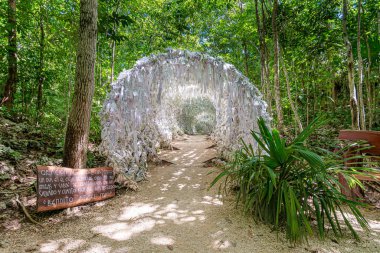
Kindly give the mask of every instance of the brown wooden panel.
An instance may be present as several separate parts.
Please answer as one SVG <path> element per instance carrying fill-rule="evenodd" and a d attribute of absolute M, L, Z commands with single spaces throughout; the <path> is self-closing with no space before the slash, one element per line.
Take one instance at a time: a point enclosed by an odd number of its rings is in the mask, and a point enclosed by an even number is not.
<path fill-rule="evenodd" d="M 374 147 L 364 151 L 367 153 L 374 155 L 380 155 L 380 131 L 363 131 L 357 130 L 359 131 L 349 130 L 341 130 L 338 138 L 344 140 L 348 140 L 357 141 L 361 140 L 366 141 Z"/>
<path fill-rule="evenodd" d="M 75 169 L 53 166 L 38 166 L 37 185 L 37 210 L 38 212 L 61 209 L 80 205 L 86 203 L 98 201 L 113 197 L 115 194 L 114 177 L 113 168 L 106 167 L 87 169 Z"/>

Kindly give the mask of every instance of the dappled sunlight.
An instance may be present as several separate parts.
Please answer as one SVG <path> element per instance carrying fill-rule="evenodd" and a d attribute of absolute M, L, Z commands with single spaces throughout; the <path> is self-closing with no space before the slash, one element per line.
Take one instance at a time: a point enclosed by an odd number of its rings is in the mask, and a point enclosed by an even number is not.
<path fill-rule="evenodd" d="M 97 243 L 93 243 L 88 249 L 81 251 L 81 253 L 107 253 L 111 252 L 111 247 L 105 246 L 101 244 Z M 123 251 L 126 252 L 128 251 Z"/>
<path fill-rule="evenodd" d="M 232 247 L 236 247 L 236 242 L 231 242 L 231 241 L 226 239 L 227 236 L 224 231 L 227 229 L 225 228 L 222 230 L 218 230 L 218 231 L 211 234 L 210 236 L 212 239 L 212 241 L 211 248 L 215 250 L 225 250 Z"/>
<path fill-rule="evenodd" d="M 331 230 L 326 241 L 320 244 L 311 240 L 311 246 L 288 248 L 285 236 L 281 231 L 279 242 L 269 228 L 264 229 L 251 223 L 251 219 L 244 217 L 238 217 L 231 204 L 232 196 L 222 200 L 216 188 L 206 191 L 213 177 L 208 173 L 209 169 L 201 165 L 189 167 L 179 164 L 175 166 L 163 167 L 158 166 L 152 171 L 148 182 L 143 182 L 139 191 L 119 196 L 107 208 L 103 208 L 92 215 L 86 221 L 86 230 L 81 225 L 77 235 L 75 232 L 65 236 L 60 232 L 46 237 L 35 247 L 41 252 L 117 253 L 130 252 L 246 252 L 331 252 L 335 253 L 350 252 L 363 252 L 357 249 L 365 248 L 364 252 L 371 252 L 367 249 L 380 248 L 380 221 L 376 220 L 377 215 L 372 215 L 373 220 L 367 219 L 371 229 L 370 233 L 359 232 L 364 241 L 356 243 L 352 238 L 344 237 L 336 243 L 330 239 Z M 187 160 L 192 160 L 200 156 L 193 152 L 188 152 Z M 344 215 L 350 220 L 356 220 L 349 212 Z M 352 223 L 356 229 L 361 229 L 356 221 Z M 69 227 L 76 227 L 76 221 L 72 222 Z M 348 230 L 343 224 L 345 236 Z"/>
<path fill-rule="evenodd" d="M 213 205 L 223 205 L 223 202 L 219 199 L 221 199 L 221 196 L 219 195 L 215 195 L 215 197 L 207 196 L 205 196 L 201 199 L 203 199 L 200 203 L 204 204 Z"/>
<path fill-rule="evenodd" d="M 156 223 L 154 219 L 147 217 L 145 218 L 139 219 L 130 223 L 113 223 L 106 225 L 97 226 L 92 229 L 93 232 L 100 234 L 114 240 L 120 241 L 129 240 L 133 236 L 135 236 L 145 231 L 152 230 Z"/>
<path fill-rule="evenodd" d="M 41 244 L 40 251 L 41 252 L 61 252 L 63 253 L 68 252 L 79 249 L 79 248 L 85 244 L 85 240 L 75 240 L 71 238 L 67 238 L 63 239 L 55 240 L 50 240 L 49 242 Z"/>
<path fill-rule="evenodd" d="M 194 149 L 188 152 L 183 154 L 182 156 L 185 157 L 189 156 L 196 152 L 196 149 Z"/>
<path fill-rule="evenodd" d="M 376 232 L 379 233 L 380 233 L 380 221 L 367 219 L 369 226 L 371 230 Z"/>
<path fill-rule="evenodd" d="M 218 231 L 212 234 L 211 235 L 212 238 L 217 238 L 223 235 L 225 233 L 221 230 Z"/>
<path fill-rule="evenodd" d="M 179 190 L 181 191 L 186 185 L 187 184 L 179 184 L 177 185 Z"/>
<path fill-rule="evenodd" d="M 177 164 L 181 164 L 185 166 L 192 166 L 196 164 L 201 164 L 205 161 L 209 160 L 211 157 L 215 157 L 215 152 L 213 152 L 208 149 L 204 150 L 194 149 L 192 150 L 179 152 L 177 151 L 166 151 L 160 154 L 160 158 L 171 162 L 176 162 Z M 172 175 L 176 176 L 177 177 L 181 175 L 182 175 L 185 170 L 186 169 L 182 169 L 172 173 Z M 206 147 L 209 145 L 207 144 L 204 146 Z"/>
<path fill-rule="evenodd" d="M 162 236 L 158 236 L 160 237 L 155 237 L 151 239 L 151 243 L 157 245 L 172 245 L 174 244 L 174 240 L 170 237 Z"/>
<path fill-rule="evenodd" d="M 162 191 L 167 191 L 168 189 L 169 187 L 170 189 L 170 185 L 168 184 L 163 184 L 161 188 L 159 189 Z"/>
<path fill-rule="evenodd" d="M 357 221 L 355 217 L 355 216 L 348 212 L 344 212 L 344 215 L 351 224 L 353 228 L 357 231 L 364 232 L 363 228 L 360 225 Z M 368 219 L 365 220 L 367 220 L 370 231 L 372 231 L 376 233 L 380 233 L 380 221 Z M 337 216 L 343 225 L 344 224 L 344 220 L 341 213 L 337 213 Z"/>
<path fill-rule="evenodd" d="M 190 186 L 194 189 L 196 189 L 200 188 L 201 185 L 199 184 L 194 184 Z"/>
<path fill-rule="evenodd" d="M 118 219 L 119 220 L 127 220 L 134 219 L 153 212 L 160 206 L 158 205 L 147 204 L 141 203 L 134 203 L 130 205 L 124 208 L 123 207 L 122 213 Z"/>
<path fill-rule="evenodd" d="M 179 171 L 172 174 L 175 176 L 181 176 L 179 175 L 183 174 L 183 171 Z"/>
<path fill-rule="evenodd" d="M 128 253 L 132 252 L 131 249 L 132 248 L 127 247 L 123 247 L 112 251 L 112 253 Z"/>
<path fill-rule="evenodd" d="M 188 216 L 190 217 L 185 217 L 180 219 L 174 222 L 177 224 L 181 224 L 187 222 L 189 222 L 197 220 L 197 218 L 193 216 Z"/>
<path fill-rule="evenodd" d="M 227 239 L 226 241 L 222 240 L 215 240 L 213 243 L 212 248 L 215 250 L 221 250 L 226 249 L 232 246 L 232 245 Z"/>
<path fill-rule="evenodd" d="M 190 213 L 195 214 L 203 214 L 204 212 L 204 210 L 195 210 L 197 211 L 193 211 Z"/>
<path fill-rule="evenodd" d="M 178 177 L 172 177 L 167 181 L 172 182 L 179 180 L 178 179 Z"/>
<path fill-rule="evenodd" d="M 179 225 L 197 222 L 204 222 L 206 218 L 204 210 L 200 209 L 192 210 L 182 209 L 178 206 L 177 201 L 174 201 L 165 205 L 157 205 L 150 203 L 143 203 L 139 202 L 128 204 L 128 206 L 123 208 L 117 220 L 122 222 L 113 222 L 111 221 L 107 224 L 97 226 L 92 229 L 92 232 L 99 234 L 114 240 L 121 241 L 129 240 L 129 239 L 142 233 L 153 229 L 157 226 L 168 225 L 172 224 Z M 166 245 L 170 245 L 174 242 L 172 238 L 166 237 L 155 237 L 151 240 L 153 244 Z"/>

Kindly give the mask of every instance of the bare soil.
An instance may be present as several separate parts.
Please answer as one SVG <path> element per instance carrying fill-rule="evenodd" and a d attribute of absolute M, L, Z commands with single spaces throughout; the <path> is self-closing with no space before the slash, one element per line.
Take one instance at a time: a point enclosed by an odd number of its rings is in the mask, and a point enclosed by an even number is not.
<path fill-rule="evenodd" d="M 43 228 L 18 219 L 8 220 L 6 224 L 2 224 L 0 244 L 0 252 L 148 252 L 268 252 L 380 252 L 380 214 L 376 209 L 364 211 L 371 227 L 370 232 L 360 232 L 363 241 L 357 242 L 348 235 L 340 240 L 330 239 L 321 242 L 316 238 L 311 238 L 308 244 L 292 247 L 286 240 L 283 233 L 272 232 L 267 225 L 258 224 L 235 208 L 235 202 L 232 196 L 221 199 L 217 187 L 208 190 L 210 183 L 220 170 L 214 167 L 207 167 L 204 162 L 216 156 L 215 148 L 207 148 L 214 144 L 204 136 L 187 136 L 174 142 L 172 150 L 162 151 L 161 158 L 168 162 L 158 166 L 154 166 L 150 169 L 148 180 L 139 185 L 140 190 L 136 192 L 126 192 L 104 202 L 99 202 L 95 205 L 68 209 L 62 212 L 51 213 L 42 219 Z"/>

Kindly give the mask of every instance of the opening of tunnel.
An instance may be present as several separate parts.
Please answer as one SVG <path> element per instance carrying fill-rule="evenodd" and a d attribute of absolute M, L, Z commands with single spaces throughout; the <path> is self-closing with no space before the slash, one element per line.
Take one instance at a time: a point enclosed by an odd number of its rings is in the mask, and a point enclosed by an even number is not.
<path fill-rule="evenodd" d="M 101 111 L 102 137 L 101 149 L 117 172 L 122 172 L 129 178 L 136 181 L 144 179 L 148 161 L 156 156 L 161 145 L 168 145 L 175 137 L 184 133 L 189 134 L 209 134 L 216 143 L 220 154 L 226 156 L 233 150 L 239 147 L 241 139 L 256 146 L 250 137 L 250 130 L 257 130 L 257 118 L 262 117 L 268 121 L 270 120 L 266 110 L 266 104 L 262 99 L 262 95 L 253 84 L 233 66 L 218 59 L 205 54 L 179 50 L 169 50 L 165 53 L 150 56 L 139 60 L 133 68 L 122 72 L 114 83 Z"/>

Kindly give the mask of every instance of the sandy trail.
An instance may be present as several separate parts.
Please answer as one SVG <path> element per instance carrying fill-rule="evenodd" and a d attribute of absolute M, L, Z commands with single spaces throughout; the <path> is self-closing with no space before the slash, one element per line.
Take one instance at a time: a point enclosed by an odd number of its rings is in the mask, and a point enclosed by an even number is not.
<path fill-rule="evenodd" d="M 140 185 L 140 192 L 129 192 L 92 207 L 89 211 L 84 213 L 80 212 L 72 218 L 56 223 L 56 217 L 45 221 L 45 227 L 41 229 L 32 225 L 24 225 L 20 230 L 7 232 L 2 236 L 0 248 L 0 252 L 150 252 L 215 252 L 219 251 L 230 252 L 380 252 L 380 222 L 371 219 L 373 230 L 370 234 L 363 235 L 363 242 L 359 243 L 348 237 L 336 243 L 328 239 L 324 242 L 320 242 L 315 239 L 311 240 L 309 245 L 303 245 L 293 248 L 289 245 L 280 233 L 278 239 L 276 233 L 271 232 L 267 226 L 257 224 L 234 208 L 234 201 L 227 198 L 223 203 L 219 197 L 217 187 L 208 190 L 209 185 L 219 169 L 203 167 L 203 162 L 216 156 L 216 150 L 208 149 L 213 143 L 204 136 L 189 136 L 172 144 L 180 150 L 164 151 L 160 157 L 175 164 L 163 166 L 157 166 L 150 169 L 148 180 Z"/>

